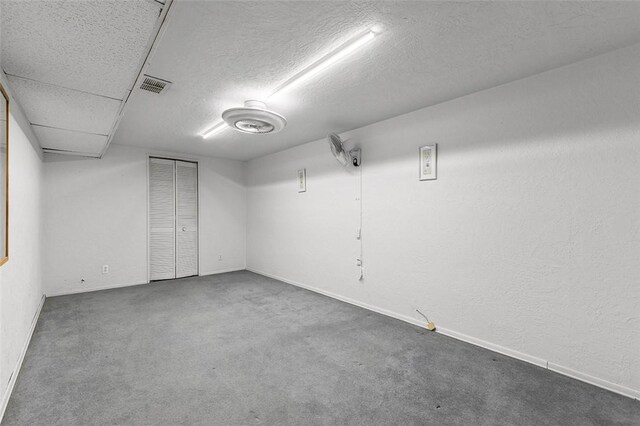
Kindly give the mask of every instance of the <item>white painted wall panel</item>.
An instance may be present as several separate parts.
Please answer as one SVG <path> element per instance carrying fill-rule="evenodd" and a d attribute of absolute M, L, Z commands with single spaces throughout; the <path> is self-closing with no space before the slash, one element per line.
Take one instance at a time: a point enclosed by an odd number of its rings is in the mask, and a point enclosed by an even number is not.
<path fill-rule="evenodd" d="M 43 294 L 42 277 L 43 231 L 42 225 L 43 169 L 41 159 L 12 113 L 9 124 L 10 134 L 9 225 L 9 261 L 0 268 L 0 402 L 5 398 L 10 377 L 14 374 L 23 349 L 27 343 L 31 326 Z M 9 106 L 13 112 L 15 103 Z"/>
<path fill-rule="evenodd" d="M 363 146 L 363 235 L 365 280 L 359 281 L 356 267 L 358 210 L 355 200 L 356 175 L 339 167 L 323 139 L 249 162 L 248 170 L 247 264 L 251 269 L 296 282 L 419 322 L 423 321 L 414 310 L 419 307 L 441 328 L 482 342 L 596 378 L 608 386 L 629 395 L 640 393 L 640 182 L 640 44 L 348 132 L 342 136 Z M 438 180 L 418 181 L 418 146 L 438 142 Z M 296 169 L 307 169 L 307 193 L 296 192 Z"/>
<path fill-rule="evenodd" d="M 44 165 L 45 183 L 44 200 L 47 212 L 45 219 L 47 234 L 45 245 L 45 288 L 48 295 L 144 283 L 148 281 L 147 232 L 147 175 L 148 151 L 120 145 L 112 145 L 103 160 L 47 155 Z M 245 269 L 245 230 L 246 196 L 244 164 L 238 161 L 199 157 L 199 161 L 200 245 L 199 256 L 200 274 L 204 275 L 229 270 Z M 180 155 L 163 152 L 150 153 L 166 157 L 180 157 Z M 110 265 L 110 272 L 102 275 L 100 267 L 104 264 Z"/>

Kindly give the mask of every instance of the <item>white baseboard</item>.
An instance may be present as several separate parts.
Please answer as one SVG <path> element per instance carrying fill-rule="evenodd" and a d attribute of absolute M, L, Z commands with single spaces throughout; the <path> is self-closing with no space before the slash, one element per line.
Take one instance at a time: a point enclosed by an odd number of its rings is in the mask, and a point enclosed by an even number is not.
<path fill-rule="evenodd" d="M 33 319 L 27 336 L 8 385 L 2 398 L 0 408 L 0 423 L 1 423 L 10 398 L 23 362 L 32 337 L 39 317 L 46 298 L 47 297 L 43 294 Z"/>
<path fill-rule="evenodd" d="M 554 363 L 549 362 L 548 369 L 558 373 L 584 382 L 590 384 L 603 388 L 622 395 L 639 400 L 640 400 L 640 391 L 636 390 L 601 379 Z"/>
<path fill-rule="evenodd" d="M 640 400 L 640 391 L 620 385 L 580 372 L 559 365 L 537 357 L 495 344 L 445 328 L 437 326 L 437 332 L 456 339 L 539 366 L 564 375 L 587 383 L 634 399 Z M 248 267 L 249 271 L 318 293 L 357 306 L 422 327 L 425 326 L 424 322 L 408 316 L 400 314 L 314 287 Z"/>
<path fill-rule="evenodd" d="M 55 291 L 46 294 L 46 297 L 52 297 L 91 292 L 111 289 L 135 286 L 140 285 L 148 284 L 150 282 L 144 281 L 141 282 L 125 284 L 110 285 L 98 287 L 85 288 L 70 290 Z M 241 267 L 237 267 L 225 269 L 209 271 L 200 274 L 199 276 L 203 276 L 214 275 L 231 272 L 241 271 L 247 269 L 243 266 Z"/>
<path fill-rule="evenodd" d="M 247 268 L 248 271 L 274 279 L 299 287 L 351 304 L 356 306 L 382 314 L 391 317 L 410 323 L 414 325 L 424 327 L 424 322 L 414 318 L 400 314 L 372 305 L 368 304 L 318 288 L 310 286 L 291 280 L 271 274 L 251 268 Z"/>
<path fill-rule="evenodd" d="M 548 362 L 541 358 L 524 353 L 479 339 L 462 333 L 438 326 L 436 331 L 442 334 L 489 350 L 539 366 L 539 367 L 548 368 Z"/>
<path fill-rule="evenodd" d="M 119 288 L 135 286 L 139 285 L 148 284 L 148 282 L 145 281 L 141 282 L 125 284 L 109 285 L 98 287 L 85 288 L 70 290 L 54 291 L 46 294 L 46 297 L 54 297 L 73 294 L 86 293 L 97 291 Z"/>
<path fill-rule="evenodd" d="M 233 272 L 242 271 L 247 269 L 243 266 L 239 267 L 236 267 L 216 270 L 206 271 L 200 274 L 200 276 L 216 275 L 219 274 Z"/>

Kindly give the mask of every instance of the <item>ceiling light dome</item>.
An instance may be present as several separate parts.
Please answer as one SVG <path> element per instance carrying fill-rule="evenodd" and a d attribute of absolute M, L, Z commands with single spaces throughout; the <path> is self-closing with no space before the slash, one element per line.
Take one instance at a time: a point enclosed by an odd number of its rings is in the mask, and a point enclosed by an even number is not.
<path fill-rule="evenodd" d="M 286 119 L 281 115 L 266 109 L 266 104 L 262 102 L 253 100 L 246 100 L 243 107 L 229 109 L 223 112 L 222 117 L 227 124 L 234 129 L 241 132 L 255 134 L 259 134 L 276 133 L 282 130 L 286 125 Z"/>

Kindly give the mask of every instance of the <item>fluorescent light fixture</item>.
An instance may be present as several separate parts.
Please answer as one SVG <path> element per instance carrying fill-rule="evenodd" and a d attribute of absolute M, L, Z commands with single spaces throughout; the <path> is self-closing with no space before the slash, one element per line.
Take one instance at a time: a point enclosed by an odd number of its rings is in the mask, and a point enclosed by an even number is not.
<path fill-rule="evenodd" d="M 221 121 L 204 131 L 201 135 L 203 138 L 207 138 L 223 130 L 227 127 L 226 122 L 222 121 Z"/>
<path fill-rule="evenodd" d="M 355 51 L 375 38 L 377 33 L 369 29 L 353 38 L 299 72 L 278 86 L 271 94 L 269 98 L 302 82 L 307 80 L 323 71 Z M 218 133 L 229 126 L 223 121 L 220 121 L 210 127 L 200 135 L 204 138 L 208 138 Z"/>
<path fill-rule="evenodd" d="M 290 88 L 314 76 L 331 66 L 355 51 L 375 38 L 376 33 L 368 29 L 365 33 L 358 36 L 345 43 L 333 51 L 321 58 L 293 76 L 277 87 L 269 97 L 271 97 L 278 93 Z"/>

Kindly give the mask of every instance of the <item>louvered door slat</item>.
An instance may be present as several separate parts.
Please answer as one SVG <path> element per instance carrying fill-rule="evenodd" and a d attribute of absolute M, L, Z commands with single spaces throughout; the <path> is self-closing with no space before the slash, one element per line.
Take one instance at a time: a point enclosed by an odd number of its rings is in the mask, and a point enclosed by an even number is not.
<path fill-rule="evenodd" d="M 149 254 L 150 280 L 170 279 L 175 277 L 175 182 L 174 161 L 161 159 L 151 158 L 149 162 Z"/>
<path fill-rule="evenodd" d="M 188 162 L 176 161 L 176 220 L 177 224 L 176 233 L 176 278 L 198 275 L 198 209 L 197 164 Z"/>

